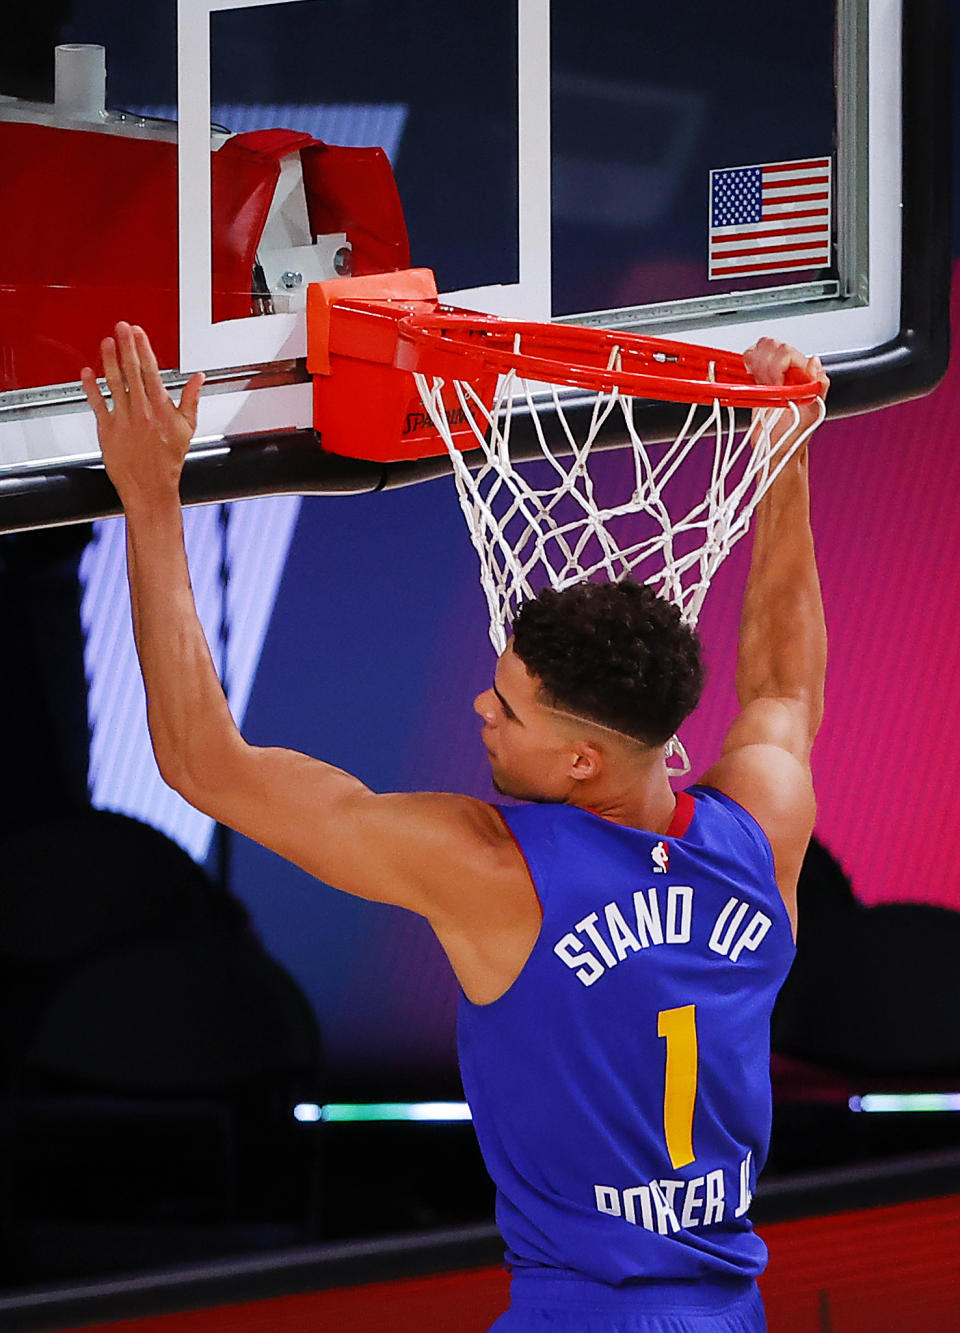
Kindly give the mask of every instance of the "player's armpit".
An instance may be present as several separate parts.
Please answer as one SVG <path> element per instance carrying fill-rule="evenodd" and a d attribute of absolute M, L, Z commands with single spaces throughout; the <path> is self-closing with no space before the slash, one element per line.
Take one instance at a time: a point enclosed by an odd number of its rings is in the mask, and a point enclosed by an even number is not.
<path fill-rule="evenodd" d="M 292 750 L 255 747 L 242 743 L 201 784 L 175 784 L 189 802 L 222 823 L 274 851 L 331 886 L 363 898 L 407 907 L 438 923 L 453 915 L 465 925 L 471 909 L 465 890 L 469 881 L 485 879 L 495 893 L 497 879 L 518 875 L 518 852 L 497 811 L 487 803 L 465 796 L 429 793 L 374 793 L 358 779 L 333 766 Z"/>

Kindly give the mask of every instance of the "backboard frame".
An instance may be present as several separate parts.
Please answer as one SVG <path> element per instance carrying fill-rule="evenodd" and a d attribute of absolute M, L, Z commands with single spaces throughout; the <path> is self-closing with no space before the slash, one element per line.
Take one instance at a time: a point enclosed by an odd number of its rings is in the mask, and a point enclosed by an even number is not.
<path fill-rule="evenodd" d="M 928 392 L 944 373 L 949 353 L 949 286 L 951 266 L 951 81 L 948 18 L 943 0 L 910 0 L 902 6 L 902 159 L 903 205 L 897 238 L 902 251 L 901 279 L 883 341 L 870 349 L 824 356 L 833 380 L 830 408 L 833 417 L 864 411 Z M 449 468 L 445 460 L 383 466 L 324 455 L 310 425 L 310 385 L 289 330 L 280 334 L 280 349 L 293 354 L 251 366 L 248 340 L 243 362 L 217 374 L 203 401 L 201 436 L 187 457 L 182 496 L 187 504 L 266 493 L 364 492 L 424 480 Z M 119 503 L 98 459 L 92 420 L 76 386 L 52 387 L 49 404 L 25 421 L 23 413 L 0 411 L 0 431 L 6 419 L 35 435 L 63 436 L 62 457 L 16 469 L 0 468 L 0 532 L 82 521 L 119 512 Z M 762 329 L 760 320 L 752 326 L 734 322 L 700 340 L 741 347 Z M 181 139 L 181 164 L 190 162 L 199 145 L 206 155 L 209 142 L 188 125 Z M 207 29 L 212 12 L 253 6 L 255 0 L 201 0 Z M 531 103 L 525 112 L 547 137 L 550 121 L 543 122 L 544 97 L 549 95 L 549 78 L 541 78 L 539 111 Z M 457 294 L 458 303 L 493 306 L 481 289 Z M 871 0 L 871 21 L 888 12 L 900 0 Z M 658 431 L 660 408 L 643 409 L 647 433 Z M 528 201 L 525 224 L 532 228 L 543 215 Z M 266 327 L 261 335 L 276 352 L 278 334 Z M 527 59 L 532 59 L 531 33 L 521 28 Z M 168 377 L 172 386 L 184 380 L 188 365 Z M 888 213 L 894 205 L 888 191 L 882 203 Z M 282 4 L 293 0 L 256 0 L 256 4 Z M 195 349 L 207 346 L 188 330 Z M 276 413 L 280 394 L 288 406 Z M 696 342 L 695 330 L 680 335 Z M 812 346 L 804 332 L 796 341 Z M 188 66 L 183 79 L 197 76 Z M 193 0 L 177 0 L 182 9 Z M 205 168 L 195 179 L 209 178 Z M 612 448 L 619 440 L 601 441 Z M 532 0 L 543 9 L 547 0 Z"/>

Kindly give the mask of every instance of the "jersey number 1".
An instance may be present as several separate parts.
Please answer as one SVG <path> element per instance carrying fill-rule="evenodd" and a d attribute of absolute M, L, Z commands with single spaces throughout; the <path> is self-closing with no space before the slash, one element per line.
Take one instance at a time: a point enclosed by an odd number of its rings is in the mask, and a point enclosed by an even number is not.
<path fill-rule="evenodd" d="M 658 1036 L 666 1039 L 666 1064 L 664 1098 L 664 1128 L 667 1150 L 674 1170 L 687 1165 L 695 1160 L 692 1144 L 692 1127 L 698 1075 L 698 1049 L 695 1012 L 696 1005 L 689 1005 L 660 1011 L 658 1015 Z"/>

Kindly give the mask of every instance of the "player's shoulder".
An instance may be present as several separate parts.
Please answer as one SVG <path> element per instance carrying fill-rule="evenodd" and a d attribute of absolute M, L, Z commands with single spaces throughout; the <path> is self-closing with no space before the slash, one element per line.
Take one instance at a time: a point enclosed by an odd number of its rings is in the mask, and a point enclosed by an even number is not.
<path fill-rule="evenodd" d="M 481 843 L 495 845 L 512 839 L 501 807 L 479 798 L 459 793 L 433 792 L 422 791 L 411 793 L 390 793 L 373 797 L 389 814 L 394 809 L 401 809 L 410 816 L 443 832 Z"/>
<path fill-rule="evenodd" d="M 810 767 L 793 754 L 777 745 L 757 743 L 740 746 L 726 754 L 703 775 L 699 785 L 717 790 L 747 812 L 768 838 L 779 868 L 800 861 L 813 829 L 816 815 L 816 804 Z"/>
<path fill-rule="evenodd" d="M 523 846 L 532 839 L 545 846 L 554 846 L 565 828 L 576 822 L 577 808 L 560 802 L 521 802 L 516 804 L 493 806 L 496 815 L 509 835 Z"/>
<path fill-rule="evenodd" d="M 508 830 L 518 840 L 534 839 L 545 846 L 561 851 L 567 846 L 602 841 L 607 834 L 626 829 L 639 834 L 647 832 L 609 819 L 587 807 L 560 801 L 537 801 L 499 807 L 495 807 Z"/>
<path fill-rule="evenodd" d="M 425 791 L 378 793 L 363 788 L 352 793 L 349 805 L 340 807 L 340 831 L 349 830 L 355 845 L 382 846 L 397 867 L 405 867 L 419 880 L 431 881 L 469 872 L 470 867 L 494 871 L 498 861 L 509 860 L 514 841 L 496 805 L 464 794 Z"/>
<path fill-rule="evenodd" d="M 812 818 L 815 809 L 812 778 L 809 765 L 788 750 L 776 744 L 758 743 L 739 746 L 723 755 L 700 779 L 700 785 L 715 789 L 730 798 L 749 812 L 763 825 L 765 818 Z"/>
<path fill-rule="evenodd" d="M 693 801 L 694 813 L 683 843 L 692 849 L 699 847 L 708 853 L 720 847 L 726 848 L 734 854 L 752 858 L 758 852 L 764 863 L 773 864 L 770 841 L 764 828 L 752 812 L 732 795 L 709 783 L 706 774 L 703 780 L 686 789 L 686 795 Z"/>

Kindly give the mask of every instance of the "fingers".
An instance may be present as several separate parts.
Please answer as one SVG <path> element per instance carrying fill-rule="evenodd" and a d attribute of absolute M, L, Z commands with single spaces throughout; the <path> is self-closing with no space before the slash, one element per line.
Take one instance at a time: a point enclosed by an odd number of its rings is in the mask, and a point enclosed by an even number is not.
<path fill-rule="evenodd" d="M 81 371 L 81 384 L 88 403 L 93 411 L 97 421 L 98 431 L 107 425 L 110 418 L 110 410 L 100 389 L 93 371 L 90 367 L 84 367 Z"/>
<path fill-rule="evenodd" d="M 130 326 L 130 364 L 132 369 L 135 363 L 138 388 L 159 419 L 174 405 L 164 385 L 155 353 L 145 331 L 139 326 Z M 199 398 L 204 378 L 203 374 L 199 372 L 192 376 L 182 391 L 178 410 L 193 426 L 196 422 Z"/>
<path fill-rule="evenodd" d="M 81 381 L 86 398 L 97 419 L 98 428 L 105 426 L 116 413 L 128 418 L 130 413 L 159 425 L 170 412 L 178 412 L 194 428 L 196 423 L 199 398 L 205 375 L 199 372 L 193 375 L 182 390 L 179 408 L 175 407 L 164 385 L 155 353 L 143 328 L 122 322 L 117 324 L 114 337 L 103 339 L 101 349 L 105 377 L 112 401 L 112 411 L 100 389 L 92 369 L 86 366 L 81 373 Z"/>
<path fill-rule="evenodd" d="M 126 401 L 126 391 L 117 354 L 117 345 L 113 337 L 107 337 L 101 343 L 101 353 L 104 369 L 104 374 L 113 402 L 114 412 L 122 409 Z"/>
<path fill-rule="evenodd" d="M 758 384 L 782 385 L 790 368 L 794 366 L 802 368 L 806 360 L 793 348 L 785 343 L 766 337 L 761 339 L 744 354 L 744 361 L 747 369 Z"/>
<path fill-rule="evenodd" d="M 820 380 L 824 397 L 829 387 L 829 381 L 818 356 L 807 357 L 788 344 L 765 336 L 744 353 L 744 365 L 758 384 L 783 385 L 791 369 L 797 369 L 807 380 Z"/>
<path fill-rule="evenodd" d="M 146 397 L 154 411 L 159 414 L 167 410 L 171 401 L 163 383 L 155 353 L 144 330 L 139 326 L 132 326 L 132 335 L 134 347 L 137 355 L 141 381 Z"/>
<path fill-rule="evenodd" d="M 119 322 L 115 330 L 115 337 L 119 352 L 120 364 L 127 390 L 129 403 L 139 415 L 149 415 L 148 401 L 139 351 L 132 326 L 124 322 Z"/>
<path fill-rule="evenodd" d="M 805 372 L 810 379 L 816 379 L 820 382 L 822 391 L 820 396 L 825 399 L 830 387 L 830 379 L 823 367 L 820 357 L 814 356 L 807 359 L 805 367 Z"/>
<path fill-rule="evenodd" d="M 101 347 L 105 376 L 112 402 L 100 388 L 92 369 L 85 366 L 80 375 L 84 393 L 95 417 L 104 467 L 126 510 L 135 500 L 152 499 L 162 495 L 175 496 L 195 427 L 198 400 L 204 376 L 193 374 L 184 389 L 178 409 L 164 387 L 156 356 L 142 328 L 118 322 L 113 337 L 104 338 Z"/>
<path fill-rule="evenodd" d="M 199 399 L 204 379 L 203 372 L 196 372 L 182 390 L 179 407 L 180 412 L 190 424 L 192 430 L 196 425 Z"/>

